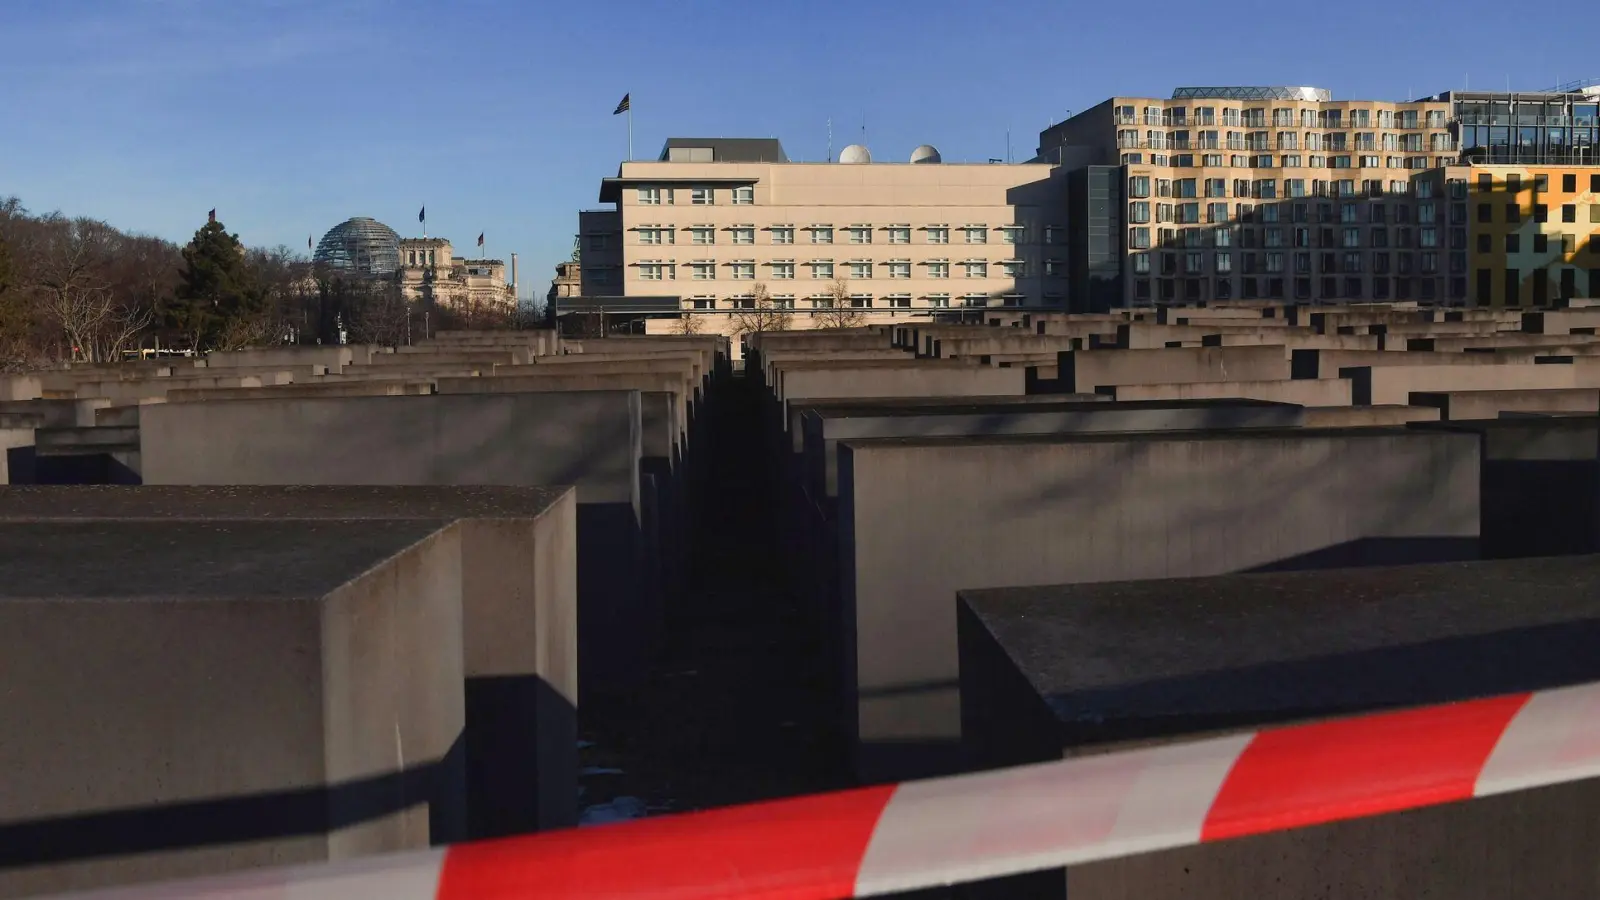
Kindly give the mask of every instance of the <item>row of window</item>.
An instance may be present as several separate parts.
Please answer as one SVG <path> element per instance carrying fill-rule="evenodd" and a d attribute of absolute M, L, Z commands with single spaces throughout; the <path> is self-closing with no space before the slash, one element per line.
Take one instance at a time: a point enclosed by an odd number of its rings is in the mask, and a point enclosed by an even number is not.
<path fill-rule="evenodd" d="M 691 280 L 716 280 L 719 264 L 714 261 L 694 261 L 682 264 L 668 261 L 646 260 L 637 263 L 640 280 L 653 281 L 676 280 L 679 265 L 689 268 Z M 1016 279 L 1028 277 L 1028 267 L 1024 261 L 1003 261 L 996 263 L 970 260 L 953 264 L 962 269 L 966 278 L 989 278 L 991 265 L 998 267 L 999 277 Z M 733 280 L 755 280 L 758 265 L 753 261 L 734 261 L 721 264 L 727 268 Z M 830 280 L 835 278 L 836 266 L 832 260 L 816 260 L 800 264 L 810 269 L 812 279 Z M 766 263 L 772 280 L 795 280 L 797 264 L 790 260 Z M 854 280 L 870 280 L 874 278 L 874 263 L 869 261 L 845 262 L 847 277 Z M 908 279 L 912 277 L 912 263 L 908 261 L 892 261 L 880 264 L 888 279 Z M 947 279 L 951 277 L 951 261 L 929 261 L 921 264 L 928 279 Z M 1047 274 L 1063 274 L 1065 262 L 1052 260 L 1046 264 Z"/>
<path fill-rule="evenodd" d="M 1298 123 L 1301 128 L 1364 128 L 1376 126 L 1381 129 L 1415 129 L 1422 127 L 1436 129 L 1445 127 L 1445 110 L 1335 109 L 1287 108 L 1279 107 L 1270 110 L 1272 127 L 1293 127 Z M 1267 127 L 1269 110 L 1265 107 L 1237 108 L 1222 107 L 1219 121 L 1216 106 L 1195 106 L 1192 111 L 1186 107 L 1144 106 L 1142 123 L 1148 125 L 1175 126 L 1220 124 L 1224 126 L 1253 127 Z M 1115 110 L 1116 124 L 1140 124 L 1139 110 L 1134 105 L 1120 105 Z"/>
<path fill-rule="evenodd" d="M 1551 237 L 1555 238 L 1555 245 L 1563 255 L 1570 257 L 1578 251 L 1577 236 L 1572 234 L 1561 234 L 1553 235 L 1538 233 L 1531 235 L 1531 240 L 1525 242 L 1520 234 L 1503 234 L 1501 243 L 1505 253 L 1521 253 L 1526 245 L 1534 254 L 1543 254 L 1551 252 Z M 1481 234 L 1477 236 L 1476 248 L 1479 253 L 1494 253 L 1496 242 L 1493 235 Z M 1585 245 L 1591 254 L 1600 254 L 1600 242 L 1591 238 Z"/>
<path fill-rule="evenodd" d="M 1372 203 L 1363 205 L 1351 202 L 1336 205 L 1330 202 L 1317 203 L 1314 211 L 1310 203 L 1274 205 L 1230 204 L 1223 202 L 1206 203 L 1192 202 L 1176 203 L 1132 201 L 1128 204 L 1128 220 L 1130 224 L 1146 224 L 1152 221 L 1152 207 L 1156 223 L 1198 224 L 1202 222 L 1221 224 L 1232 221 L 1273 223 L 1284 220 L 1296 222 L 1355 223 L 1365 221 L 1376 224 L 1387 223 L 1392 210 L 1395 223 L 1411 222 L 1414 209 L 1416 222 L 1432 225 L 1439 220 L 1439 207 L 1430 201 L 1415 205 Z M 1464 204 L 1454 204 L 1451 209 L 1452 223 L 1465 224 L 1466 209 Z"/>
<path fill-rule="evenodd" d="M 1519 203 L 1507 203 L 1503 205 L 1503 221 L 1508 224 L 1521 224 L 1524 220 L 1524 211 Z M 1549 221 L 1549 207 L 1545 204 L 1534 204 L 1528 212 L 1532 222 L 1544 223 Z M 1577 204 L 1563 204 L 1560 208 L 1561 221 L 1565 223 L 1575 223 L 1579 221 Z M 1477 222 L 1482 223 L 1490 223 L 1494 222 L 1493 205 L 1488 203 L 1480 203 L 1477 207 Z M 1600 204 L 1589 204 L 1587 218 L 1589 223 L 1600 223 Z"/>
<path fill-rule="evenodd" d="M 931 308 L 969 307 L 978 308 L 990 306 L 994 300 L 999 300 L 999 305 L 1010 307 L 1026 305 L 1026 296 L 1019 293 L 1004 294 L 996 298 L 982 292 L 953 297 L 949 294 L 928 294 L 921 297 L 922 305 Z M 850 308 L 867 309 L 873 308 L 906 309 L 912 308 L 914 298 L 909 294 L 895 294 L 878 297 L 868 294 L 851 294 L 846 300 Z M 734 309 L 755 309 L 755 298 L 748 296 L 721 298 L 701 296 L 687 298 L 687 302 L 696 310 Z M 793 310 L 802 302 L 808 304 L 811 309 L 834 309 L 836 298 L 830 294 L 816 295 L 800 299 L 788 294 L 771 295 L 774 308 Z M 1045 295 L 1046 304 L 1059 302 L 1060 295 Z"/>
<path fill-rule="evenodd" d="M 1163 275 L 1216 273 L 1225 274 L 1235 272 L 1234 259 L 1239 259 L 1238 271 L 1246 275 L 1262 273 L 1271 274 L 1292 271 L 1298 274 L 1311 274 L 1315 263 L 1317 272 L 1355 274 L 1369 270 L 1376 274 L 1437 274 L 1440 270 L 1439 254 L 1434 250 L 1413 254 L 1366 253 L 1359 251 L 1310 253 L 1300 252 L 1290 254 L 1274 251 L 1262 253 L 1235 253 L 1231 251 L 1189 251 L 1184 253 L 1139 254 L 1131 257 L 1131 271 L 1136 275 L 1146 275 L 1156 271 Z M 1452 273 L 1464 273 L 1467 267 L 1465 254 L 1451 254 L 1450 265 Z"/>
<path fill-rule="evenodd" d="M 670 187 L 639 187 L 636 194 L 638 205 L 675 205 L 677 189 Z M 715 205 L 719 190 L 709 186 L 695 186 L 688 188 L 689 205 Z M 732 205 L 750 205 L 754 203 L 754 186 L 745 185 L 731 188 L 726 192 Z"/>
<path fill-rule="evenodd" d="M 1548 192 L 1548 176 L 1544 174 L 1534 174 L 1529 182 L 1524 182 L 1520 173 L 1508 173 L 1500 184 L 1506 192 L 1516 193 L 1528 186 L 1536 192 Z M 1566 173 L 1561 176 L 1561 189 L 1563 193 L 1577 193 L 1579 180 L 1577 173 Z M 1493 173 L 1481 173 L 1477 176 L 1479 191 L 1491 191 L 1495 189 L 1497 182 Z M 1600 174 L 1589 174 L 1588 179 L 1588 192 L 1600 192 Z"/>
<path fill-rule="evenodd" d="M 1314 299 L 1313 287 L 1321 288 L 1314 298 L 1325 301 L 1380 300 L 1437 300 L 1439 295 L 1439 279 L 1430 277 L 1352 277 L 1324 276 L 1319 279 L 1304 276 L 1287 279 L 1278 277 L 1261 278 L 1249 277 L 1239 279 L 1237 298 L 1248 300 L 1259 299 L 1308 301 Z M 1135 279 L 1131 288 L 1135 304 L 1148 303 L 1154 299 L 1164 303 L 1235 299 L 1234 282 L 1229 278 L 1210 279 L 1192 277 L 1180 278 Z M 1466 299 L 1466 277 L 1448 278 L 1448 293 L 1450 300 Z M 1286 285 L 1292 289 L 1292 295 L 1285 293 Z M 1152 280 L 1156 291 L 1152 298 Z M 1370 282 L 1370 296 L 1366 286 Z"/>
<path fill-rule="evenodd" d="M 1197 167 L 1210 168 L 1226 167 L 1260 169 L 1285 168 L 1374 169 L 1379 168 L 1417 170 L 1445 167 L 1456 162 L 1453 156 L 1389 156 L 1365 155 L 1353 157 L 1349 155 L 1313 155 L 1287 154 L 1277 158 L 1271 154 L 1244 155 L 1203 154 Z M 1197 168 L 1196 156 L 1192 154 L 1169 155 L 1160 153 L 1148 154 L 1148 165 L 1179 168 Z M 1139 152 L 1121 153 L 1121 163 L 1125 165 L 1146 165 L 1146 154 Z"/>
<path fill-rule="evenodd" d="M 1391 231 L 1385 226 L 1332 228 L 1325 226 L 1319 228 L 1270 226 L 1257 229 L 1241 229 L 1236 232 L 1228 229 L 1158 229 L 1153 244 L 1150 227 L 1135 227 L 1128 229 L 1128 247 L 1135 250 L 1159 248 L 1225 247 L 1237 245 L 1241 247 L 1288 248 L 1334 247 L 1355 248 L 1366 246 L 1382 249 L 1391 247 Z M 1416 227 L 1399 226 L 1393 229 L 1392 246 L 1399 249 L 1440 247 L 1440 229 L 1433 226 Z M 1456 249 L 1465 249 L 1467 229 L 1452 227 L 1449 231 L 1450 246 Z"/>
<path fill-rule="evenodd" d="M 1386 183 L 1381 179 L 1320 179 L 1282 178 L 1284 197 L 1355 197 L 1414 196 L 1419 199 L 1433 199 L 1436 191 L 1434 182 L 1427 180 L 1391 180 Z M 1225 178 L 1186 178 L 1172 179 L 1139 175 L 1128 177 L 1128 195 L 1134 198 L 1158 197 L 1193 198 L 1201 195 L 1220 197 L 1228 196 L 1230 180 Z M 1232 179 L 1233 196 L 1275 200 L 1278 196 L 1278 179 Z M 1450 193 L 1453 198 L 1465 198 L 1465 183 L 1452 180 Z"/>
<path fill-rule="evenodd" d="M 1277 132 L 1235 132 L 1199 131 L 1192 138 L 1187 130 L 1170 132 L 1154 130 L 1143 132 L 1133 129 L 1117 131 L 1117 146 L 1124 149 L 1177 150 L 1196 150 L 1217 149 L 1259 151 L 1315 151 L 1342 152 L 1349 151 L 1450 152 L 1458 149 L 1452 136 L 1446 133 L 1435 134 L 1384 132 Z"/>
<path fill-rule="evenodd" d="M 731 244 L 738 245 L 751 245 L 755 243 L 758 229 L 769 232 L 771 245 L 795 244 L 797 227 L 790 225 L 777 225 L 760 229 L 753 225 L 737 225 L 720 228 L 710 225 L 675 226 L 647 224 L 634 227 L 641 245 L 670 245 L 676 243 L 676 231 L 687 231 L 691 245 L 716 245 L 718 231 L 725 231 Z M 845 226 L 845 243 L 860 245 L 873 244 L 874 226 Z M 888 244 L 908 244 L 912 242 L 913 227 L 909 225 L 891 225 L 875 229 L 885 231 Z M 812 225 L 799 230 L 809 231 L 809 242 L 813 244 L 835 244 L 835 227 L 828 225 Z M 985 225 L 964 225 L 954 229 L 961 231 L 967 244 L 989 244 L 989 227 Z M 997 228 L 1001 235 L 1000 243 L 1010 245 L 1027 243 L 1027 228 L 1020 225 L 1004 225 Z M 951 226 L 937 225 L 922 227 L 926 244 L 949 244 L 952 230 Z M 1064 238 L 1064 229 L 1046 228 L 1047 242 L 1056 243 Z"/>

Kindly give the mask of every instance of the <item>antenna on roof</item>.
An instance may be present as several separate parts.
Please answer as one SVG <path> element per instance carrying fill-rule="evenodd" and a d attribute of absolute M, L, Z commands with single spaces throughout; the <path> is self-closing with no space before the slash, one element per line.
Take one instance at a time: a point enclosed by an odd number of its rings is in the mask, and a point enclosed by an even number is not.
<path fill-rule="evenodd" d="M 1013 162 L 1011 140 L 1011 130 L 1008 128 L 1006 132 L 1006 160 L 1009 165 Z"/>

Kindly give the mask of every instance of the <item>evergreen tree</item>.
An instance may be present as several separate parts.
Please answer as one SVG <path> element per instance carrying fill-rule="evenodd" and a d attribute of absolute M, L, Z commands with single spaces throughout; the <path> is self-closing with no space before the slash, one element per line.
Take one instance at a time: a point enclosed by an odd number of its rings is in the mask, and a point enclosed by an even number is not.
<path fill-rule="evenodd" d="M 223 334 L 258 320 L 265 312 L 264 296 L 247 261 L 244 248 L 236 235 L 229 234 L 221 223 L 213 218 L 197 232 L 182 252 L 183 265 L 178 286 L 165 311 L 166 324 L 181 334 L 197 352 L 212 347 Z"/>

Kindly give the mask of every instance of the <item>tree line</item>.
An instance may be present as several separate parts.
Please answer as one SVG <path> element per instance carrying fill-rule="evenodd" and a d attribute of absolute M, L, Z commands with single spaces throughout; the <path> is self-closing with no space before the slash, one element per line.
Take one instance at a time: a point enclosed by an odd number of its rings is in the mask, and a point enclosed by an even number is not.
<path fill-rule="evenodd" d="M 65 362 L 111 362 L 148 350 L 206 351 L 289 344 L 372 343 L 394 346 L 417 340 L 438 329 L 528 327 L 532 318 L 500 308 L 469 308 L 408 302 L 397 280 L 349 277 L 315 264 L 286 247 L 249 248 L 214 218 L 207 221 L 184 247 L 156 237 L 127 233 L 95 219 L 30 213 L 17 198 L 0 198 L 0 370 L 48 367 Z"/>

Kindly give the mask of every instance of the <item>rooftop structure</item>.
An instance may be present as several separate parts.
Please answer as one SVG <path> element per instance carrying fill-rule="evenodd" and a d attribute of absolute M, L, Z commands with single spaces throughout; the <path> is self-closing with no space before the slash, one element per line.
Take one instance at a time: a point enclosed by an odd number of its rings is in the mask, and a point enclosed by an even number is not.
<path fill-rule="evenodd" d="M 325 232 L 314 253 L 313 261 L 340 271 L 366 277 L 392 275 L 400 266 L 399 235 L 392 228 L 369 217 L 353 217 Z"/>
<path fill-rule="evenodd" d="M 1245 100 L 1289 100 L 1313 102 L 1331 102 L 1333 98 L 1330 90 L 1308 86 L 1210 86 L 1206 87 L 1180 87 L 1173 90 L 1172 100 L 1204 99 Z"/>

